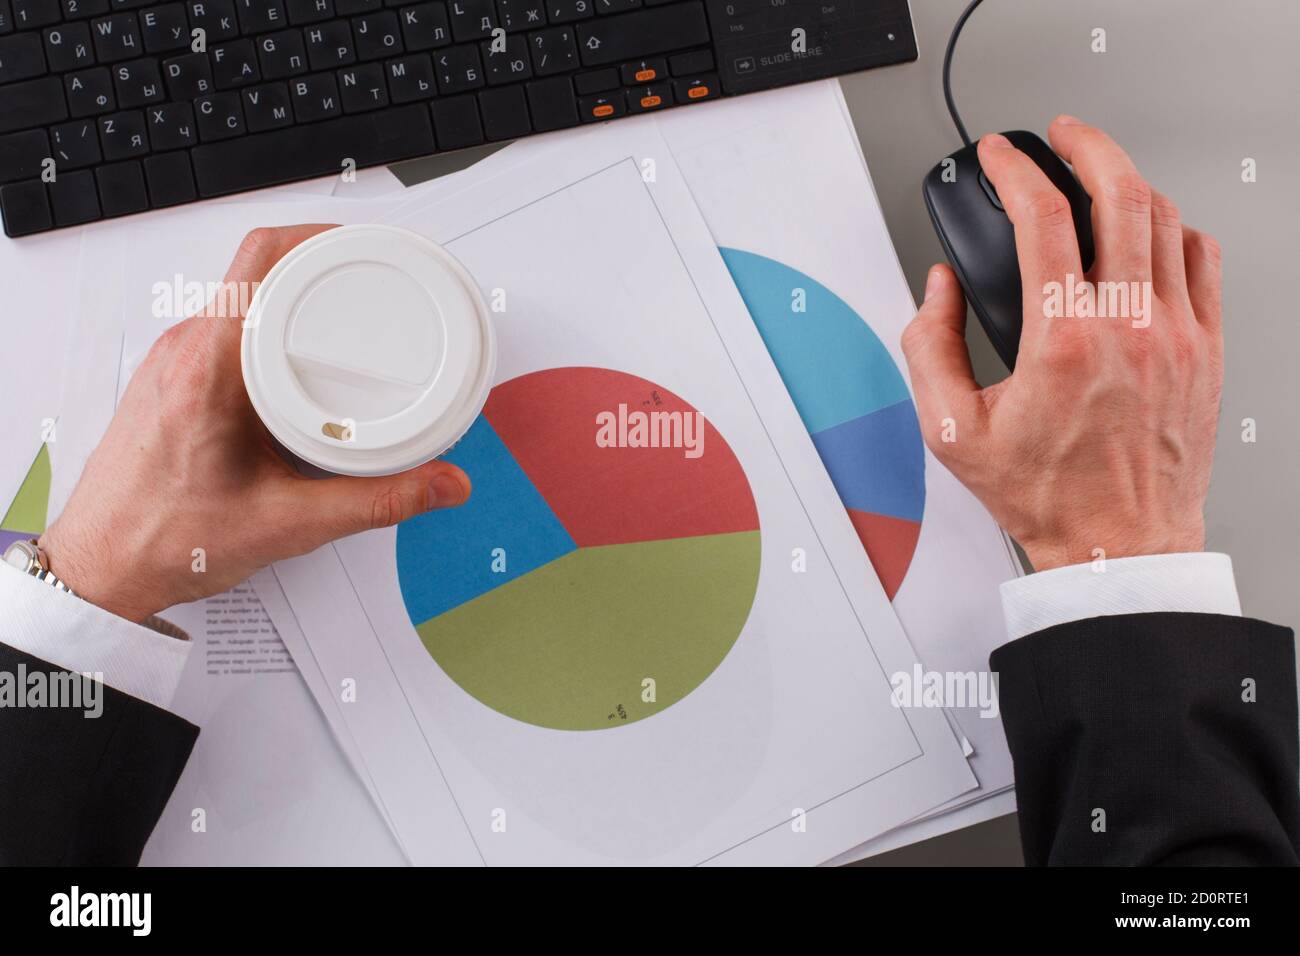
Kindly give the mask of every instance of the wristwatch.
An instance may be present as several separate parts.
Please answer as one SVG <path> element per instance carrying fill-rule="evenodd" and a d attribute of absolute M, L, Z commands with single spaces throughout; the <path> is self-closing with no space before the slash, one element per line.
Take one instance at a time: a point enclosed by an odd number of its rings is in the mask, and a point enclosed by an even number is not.
<path fill-rule="evenodd" d="M 47 560 L 36 539 L 26 541 L 20 540 L 10 545 L 4 553 L 4 562 L 20 571 L 68 594 L 74 594 L 69 587 L 49 569 Z"/>
<path fill-rule="evenodd" d="M 21 572 L 32 576 L 56 589 L 73 596 L 77 596 L 70 587 L 49 569 L 46 557 L 35 538 L 27 541 L 20 540 L 13 543 L 4 552 L 3 561 Z M 188 633 L 175 625 L 155 615 L 152 615 L 138 623 L 162 635 L 185 641 L 191 640 Z"/>

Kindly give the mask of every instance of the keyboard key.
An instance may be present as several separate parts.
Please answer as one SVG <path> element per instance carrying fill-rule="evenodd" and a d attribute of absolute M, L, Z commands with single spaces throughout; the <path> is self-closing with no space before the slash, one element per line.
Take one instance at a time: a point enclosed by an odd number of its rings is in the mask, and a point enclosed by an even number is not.
<path fill-rule="evenodd" d="M 111 63 L 140 56 L 144 52 L 136 15 L 133 11 L 112 15 L 92 21 L 91 26 L 97 59 L 103 63 Z"/>
<path fill-rule="evenodd" d="M 83 119 L 52 127 L 49 131 L 51 146 L 51 154 L 55 160 L 58 172 L 86 167 L 99 163 L 102 159 L 98 133 L 98 123 L 93 119 Z"/>
<path fill-rule="evenodd" d="M 587 95 L 619 89 L 621 82 L 618 71 L 611 68 L 605 69 L 579 74 L 573 78 L 575 88 L 579 95 Z"/>
<path fill-rule="evenodd" d="M 0 212 L 3 216 L 5 234 L 12 238 L 53 229 L 53 222 L 44 184 L 38 180 L 0 185 Z"/>
<path fill-rule="evenodd" d="M 439 48 L 451 44 L 450 26 L 445 3 L 424 3 L 409 7 L 404 7 L 400 12 L 401 28 L 406 49 L 413 52 Z"/>
<path fill-rule="evenodd" d="M 331 69 L 350 64 L 356 60 L 356 56 L 351 29 L 346 21 L 334 21 L 307 28 L 304 32 L 311 70 Z"/>
<path fill-rule="evenodd" d="M 147 154 L 149 150 L 144 115 L 140 110 L 121 112 L 102 117 L 98 120 L 100 139 L 105 159 L 111 161 L 133 158 Z"/>
<path fill-rule="evenodd" d="M 434 55 L 435 66 L 439 90 L 442 94 L 453 94 L 476 89 L 484 85 L 483 72 L 479 59 L 479 55 L 476 46 L 467 45 L 451 47 Z"/>
<path fill-rule="evenodd" d="M 615 92 L 584 97 L 579 99 L 578 106 L 580 117 L 584 123 L 596 122 L 624 115 L 628 112 L 622 90 Z"/>
<path fill-rule="evenodd" d="M 508 32 L 538 28 L 547 25 L 544 0 L 497 0 L 500 25 Z"/>
<path fill-rule="evenodd" d="M 254 84 L 261 81 L 257 55 L 251 39 L 240 39 L 209 47 L 209 56 L 212 63 L 213 81 L 217 90 L 235 88 Z"/>
<path fill-rule="evenodd" d="M 481 144 L 485 139 L 478 111 L 477 98 L 471 94 L 438 99 L 430 104 L 436 141 L 439 149 L 450 150 Z"/>
<path fill-rule="evenodd" d="M 308 68 L 305 47 L 301 30 L 291 29 L 261 37 L 257 41 L 263 76 L 268 79 L 280 79 L 306 72 Z"/>
<path fill-rule="evenodd" d="M 205 41 L 209 46 L 220 41 L 235 38 L 238 34 L 238 24 L 233 0 L 188 0 L 186 7 L 190 22 L 191 30 L 200 29 L 204 31 Z"/>
<path fill-rule="evenodd" d="M 0 85 L 39 76 L 46 72 L 45 62 L 40 34 L 36 33 L 27 33 L 6 37 L 0 37 Z"/>
<path fill-rule="evenodd" d="M 272 83 L 245 90 L 243 94 L 244 113 L 249 132 L 257 133 L 292 125 L 293 121 L 291 101 L 288 86 L 283 83 Z"/>
<path fill-rule="evenodd" d="M 13 26 L 20 31 L 52 25 L 60 22 L 62 18 L 59 0 L 10 0 Z"/>
<path fill-rule="evenodd" d="M 332 0 L 285 0 L 290 24 L 301 25 L 315 23 L 330 19 L 335 15 Z"/>
<path fill-rule="evenodd" d="M 337 87 L 334 77 L 330 74 L 317 74 L 296 79 L 289 84 L 294 113 L 298 122 L 305 123 L 336 117 L 341 114 L 341 109 Z"/>
<path fill-rule="evenodd" d="M 546 10 L 549 20 L 552 24 L 567 23 L 594 16 L 593 0 L 546 0 Z"/>
<path fill-rule="evenodd" d="M 167 84 L 169 96 L 172 100 L 190 100 L 212 92 L 214 88 L 211 63 L 205 53 L 190 53 L 163 61 L 163 71 Z"/>
<path fill-rule="evenodd" d="M 114 110 L 116 106 L 111 75 L 106 67 L 99 67 L 88 70 L 69 74 L 64 78 L 70 115 L 77 117 L 96 115 Z"/>
<path fill-rule="evenodd" d="M 141 165 L 138 161 L 129 161 L 99 167 L 95 172 L 102 214 L 107 218 L 140 212 L 148 208 L 148 200 Z"/>
<path fill-rule="evenodd" d="M 667 83 L 642 86 L 626 90 L 626 96 L 629 113 L 643 113 L 667 107 L 673 105 L 673 96 L 672 89 Z"/>
<path fill-rule="evenodd" d="M 604 15 L 621 13 L 636 9 L 641 6 L 641 0 L 594 0 L 595 10 L 598 15 Z"/>
<path fill-rule="evenodd" d="M 46 59 L 51 72 L 64 72 L 93 65 L 95 62 L 89 24 L 85 23 L 71 23 L 45 29 L 43 34 Z"/>
<path fill-rule="evenodd" d="M 627 61 L 708 43 L 710 38 L 703 5 L 699 0 L 597 19 L 578 25 L 577 30 L 582 61 L 585 66 L 598 66 Z"/>
<path fill-rule="evenodd" d="M 50 124 L 68 118 L 67 107 L 64 100 L 62 84 L 58 77 L 49 76 L 5 86 L 0 93 L 0 133 Z"/>
<path fill-rule="evenodd" d="M 242 135 L 246 132 L 239 92 L 231 91 L 211 94 L 194 100 L 196 124 L 200 139 L 204 142 L 212 142 Z"/>
<path fill-rule="evenodd" d="M 708 73 L 714 70 L 714 58 L 710 50 L 705 49 L 671 56 L 668 60 L 669 70 L 673 76 L 687 76 Z"/>
<path fill-rule="evenodd" d="M 99 219 L 101 215 L 94 174 L 88 170 L 61 175 L 47 188 L 55 226 L 61 227 L 81 224 Z"/>
<path fill-rule="evenodd" d="M 198 198 L 188 154 L 184 152 L 172 152 L 147 158 L 142 162 L 149 198 L 154 209 L 193 201 Z"/>
<path fill-rule="evenodd" d="M 404 51 L 397 14 L 387 11 L 359 17 L 351 23 L 356 43 L 357 58 L 366 61 L 389 57 Z"/>
<path fill-rule="evenodd" d="M 170 3 L 139 12 L 140 30 L 144 44 L 145 51 L 150 54 L 160 54 L 186 49 L 190 46 L 191 38 L 187 15 L 183 3 Z"/>
<path fill-rule="evenodd" d="M 119 108 L 132 108 L 162 101 L 164 97 L 163 88 L 157 61 L 152 59 L 142 59 L 116 65 L 112 69 Z"/>
<path fill-rule="evenodd" d="M 282 29 L 288 25 L 288 18 L 283 3 L 279 0 L 236 0 L 236 9 L 241 31 L 244 35 L 260 34 Z"/>
<path fill-rule="evenodd" d="M 154 151 L 160 152 L 175 149 L 188 148 L 199 144 L 192 105 L 186 102 L 163 104 L 151 107 L 145 111 L 147 127 L 151 145 Z"/>
<path fill-rule="evenodd" d="M 454 40 L 458 42 L 477 40 L 490 36 L 493 30 L 498 26 L 495 0 L 454 0 L 448 5 Z"/>
<path fill-rule="evenodd" d="M 680 103 L 686 103 L 715 98 L 720 95 L 720 88 L 719 79 L 716 74 L 709 74 L 701 77 L 676 79 L 673 83 L 676 101 Z"/>
<path fill-rule="evenodd" d="M 0 136 L 0 184 L 39 177 L 42 171 L 42 163 L 52 155 L 45 130 L 30 130 Z"/>
<path fill-rule="evenodd" d="M 534 72 L 540 77 L 573 70 L 579 65 L 573 29 L 564 27 L 557 27 L 537 31 L 529 35 L 530 47 L 532 52 Z"/>
<path fill-rule="evenodd" d="M 531 77 L 532 73 L 527 37 L 518 35 L 506 37 L 504 45 L 498 44 L 493 40 L 483 42 L 480 46 L 488 84 L 493 85 L 522 81 Z M 498 49 L 493 52 L 494 44 Z"/>
<path fill-rule="evenodd" d="M 623 84 L 628 86 L 653 82 L 668 78 L 668 65 L 666 60 L 661 58 L 648 58 L 625 64 L 620 67 L 620 75 Z"/>
<path fill-rule="evenodd" d="M 64 19 L 70 21 L 79 19 L 104 15 L 109 12 L 109 0 L 61 0 L 61 6 Z M 0 8 L 4 4 L 0 2 Z"/>
<path fill-rule="evenodd" d="M 531 81 L 525 85 L 535 131 L 542 132 L 577 125 L 579 121 L 576 102 L 569 77 L 556 77 L 549 79 Z"/>
<path fill-rule="evenodd" d="M 316 124 L 298 126 L 210 145 L 200 146 L 191 151 L 200 196 L 208 197 L 338 172 L 347 158 L 361 167 L 404 159 L 434 151 L 434 140 L 430 113 L 425 105 L 413 104 L 403 107 L 345 117 Z"/>
<path fill-rule="evenodd" d="M 417 54 L 391 60 L 385 64 L 389 91 L 393 103 L 406 103 L 433 97 L 437 92 L 433 62 L 428 54 Z"/>
<path fill-rule="evenodd" d="M 532 132 L 532 126 L 523 86 L 511 86 L 479 92 L 479 107 L 486 139 L 495 141 L 518 138 Z"/>
<path fill-rule="evenodd" d="M 336 76 L 339 88 L 342 108 L 345 113 L 358 113 L 380 108 L 388 105 L 389 99 L 384 77 L 384 69 L 381 64 L 369 63 L 339 71 Z"/>

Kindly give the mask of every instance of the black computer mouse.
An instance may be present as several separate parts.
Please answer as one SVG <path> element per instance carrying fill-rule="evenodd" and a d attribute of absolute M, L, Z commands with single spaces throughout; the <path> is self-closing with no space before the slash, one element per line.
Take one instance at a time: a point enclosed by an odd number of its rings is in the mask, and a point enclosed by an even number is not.
<path fill-rule="evenodd" d="M 1014 369 L 1022 327 L 1022 289 L 1013 229 L 993 186 L 982 171 L 974 143 L 959 150 L 933 168 L 924 179 L 922 191 L 933 225 L 971 306 L 1007 368 Z M 1011 131 L 1003 134 L 1019 149 L 1033 159 L 1070 203 L 1084 271 L 1091 268 L 1094 257 L 1090 198 L 1065 162 L 1038 136 L 1028 131 Z"/>

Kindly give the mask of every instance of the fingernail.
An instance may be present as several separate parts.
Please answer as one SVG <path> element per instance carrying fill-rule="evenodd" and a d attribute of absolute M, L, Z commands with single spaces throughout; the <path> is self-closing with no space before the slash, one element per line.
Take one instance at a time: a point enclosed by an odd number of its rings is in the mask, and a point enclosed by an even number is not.
<path fill-rule="evenodd" d="M 942 276 L 941 271 L 938 267 L 934 267 L 929 271 L 925 288 L 925 299 L 927 300 L 938 291 L 942 283 Z"/>
<path fill-rule="evenodd" d="M 1068 114 L 1061 114 L 1056 121 L 1062 125 L 1085 125 L 1083 121 L 1076 117 Z"/>
<path fill-rule="evenodd" d="M 466 490 L 462 482 L 454 475 L 442 473 L 432 478 L 427 490 L 427 508 L 430 510 L 457 506 L 464 503 L 467 498 Z"/>
<path fill-rule="evenodd" d="M 1009 140 L 1004 136 L 998 133 L 991 133 L 986 135 L 982 138 L 981 142 L 990 148 L 1003 149 L 1014 148 Z"/>

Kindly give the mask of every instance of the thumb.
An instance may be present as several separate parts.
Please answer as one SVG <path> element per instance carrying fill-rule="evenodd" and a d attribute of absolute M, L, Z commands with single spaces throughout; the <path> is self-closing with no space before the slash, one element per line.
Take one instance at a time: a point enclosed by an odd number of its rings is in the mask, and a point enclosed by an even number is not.
<path fill-rule="evenodd" d="M 307 538 L 305 550 L 311 550 L 335 539 L 373 529 L 392 526 L 428 511 L 459 506 L 468 500 L 471 490 L 470 478 L 459 467 L 447 462 L 434 460 L 411 470 L 391 476 L 365 477 L 338 477 L 311 480 L 291 479 L 295 487 L 293 493 L 301 499 L 301 507 L 293 510 L 310 515 L 300 526 L 300 533 Z"/>
<path fill-rule="evenodd" d="M 936 442 L 944 428 L 945 419 L 952 419 L 968 429 L 982 422 L 974 417 L 982 415 L 983 403 L 975 400 L 981 389 L 975 379 L 965 339 L 966 303 L 956 276 L 948 265 L 933 266 L 928 275 L 924 301 L 913 320 L 904 330 L 901 343 L 908 366 L 917 403 L 922 431 L 931 447 L 937 454 L 943 443 Z"/>

